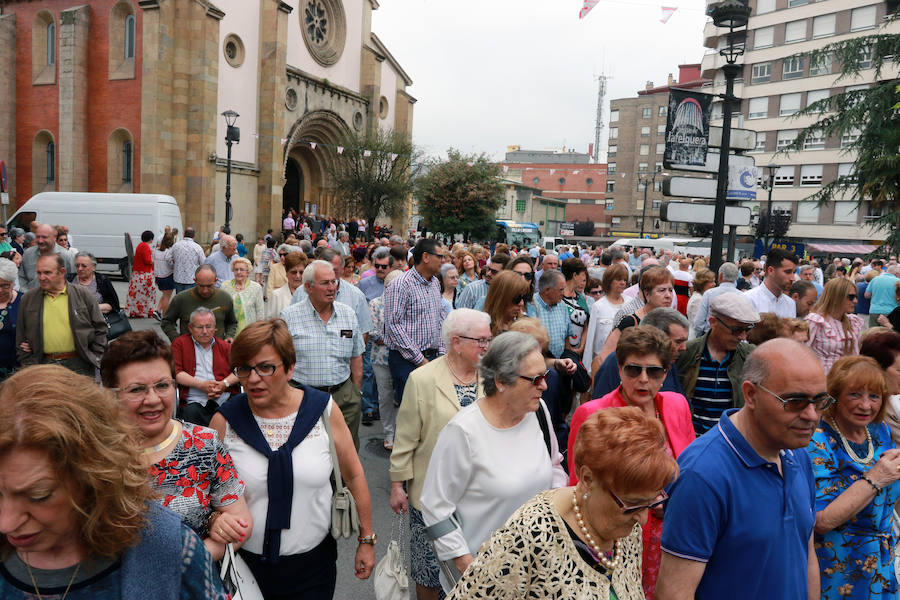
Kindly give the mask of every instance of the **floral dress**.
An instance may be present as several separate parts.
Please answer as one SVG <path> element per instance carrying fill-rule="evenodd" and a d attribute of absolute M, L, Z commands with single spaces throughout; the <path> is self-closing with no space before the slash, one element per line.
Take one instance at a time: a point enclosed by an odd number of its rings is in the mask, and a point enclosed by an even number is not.
<path fill-rule="evenodd" d="M 152 251 L 148 243 L 142 241 L 137 247 L 135 251 L 130 282 L 127 295 L 126 308 L 128 316 L 134 318 L 152 318 L 157 305 L 156 287 L 154 277 L 154 265 Z"/>
<path fill-rule="evenodd" d="M 181 516 L 183 521 L 202 538 L 208 537 L 207 521 L 214 509 L 229 505 L 244 495 L 244 483 L 239 477 L 230 455 L 214 430 L 184 421 L 181 435 L 176 446 L 168 456 L 149 467 L 151 486 L 159 495 L 159 502 Z"/>
<path fill-rule="evenodd" d="M 822 599 L 894 600 L 897 596 L 898 587 L 892 560 L 892 550 L 897 541 L 893 535 L 891 521 L 894 505 L 900 496 L 900 483 L 895 482 L 876 494 L 875 498 L 854 517 L 823 535 L 815 534 L 814 543 L 820 567 Z M 895 448 L 886 425 L 882 423 L 868 425 L 875 449 L 873 458 L 867 466 L 854 461 L 846 451 L 837 432 L 823 419 L 813 436 L 807 450 L 811 458 L 816 482 L 816 512 L 823 510 L 876 463 L 885 450 Z M 866 456 L 868 449 L 868 443 L 859 445 L 849 442 L 858 456 Z"/>

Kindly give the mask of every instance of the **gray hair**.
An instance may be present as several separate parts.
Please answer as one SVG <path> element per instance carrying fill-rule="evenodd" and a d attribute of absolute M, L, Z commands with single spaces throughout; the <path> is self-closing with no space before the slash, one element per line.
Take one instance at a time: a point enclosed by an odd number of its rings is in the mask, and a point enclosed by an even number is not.
<path fill-rule="evenodd" d="M 625 259 L 625 254 L 622 249 L 617 247 L 618 248 L 612 248 L 608 251 L 610 255 L 613 260 Z"/>
<path fill-rule="evenodd" d="M 739 270 L 736 264 L 731 262 L 725 262 L 718 268 L 718 276 L 722 281 L 733 282 L 737 280 L 739 274 Z"/>
<path fill-rule="evenodd" d="M 668 335 L 670 334 L 670 325 L 677 324 L 690 331 L 689 323 L 685 316 L 678 311 L 668 307 L 661 307 L 649 311 L 640 324 L 656 327 Z"/>
<path fill-rule="evenodd" d="M 284 244 L 279 245 L 277 249 L 278 254 L 279 253 L 286 252 L 291 252 L 295 247 L 291 245 L 283 243 Z"/>
<path fill-rule="evenodd" d="M 486 397 L 497 393 L 499 384 L 511 385 L 518 380 L 521 362 L 531 352 L 540 352 L 540 343 L 532 336 L 524 333 L 507 331 L 494 338 L 488 350 L 482 358 L 479 364 L 479 372 L 483 380 L 483 387 Z"/>
<path fill-rule="evenodd" d="M 25 233 L 23 229 L 17 227 L 13 227 L 9 232 L 12 239 L 14 239 L 24 234 Z"/>
<path fill-rule="evenodd" d="M 813 270 L 815 268 L 813 266 L 809 264 L 805 264 L 800 266 L 797 271 L 799 275 L 800 274 L 803 273 L 807 271 Z"/>
<path fill-rule="evenodd" d="M 299 248 L 308 256 L 312 254 L 313 248 L 311 241 L 306 239 L 304 239 L 299 241 Z"/>
<path fill-rule="evenodd" d="M 887 272 L 893 275 L 900 275 L 900 265 L 895 264 L 893 265 L 889 265 L 887 268 Z"/>
<path fill-rule="evenodd" d="M 214 267 L 210 264 L 204 263 L 197 267 L 194 274 L 195 280 L 197 275 L 199 275 L 202 271 L 206 270 L 210 271 L 213 275 L 217 277 L 217 273 Z"/>
<path fill-rule="evenodd" d="M 97 266 L 98 262 L 92 253 L 85 251 L 80 251 L 75 255 L 75 259 L 80 258 L 88 258 L 95 267 Z"/>
<path fill-rule="evenodd" d="M 303 272 L 302 281 L 303 284 L 309 284 L 314 283 L 316 268 L 327 268 L 329 272 L 333 274 L 334 270 L 331 263 L 321 259 L 317 259 L 310 262 L 305 268 Z"/>
<path fill-rule="evenodd" d="M 372 260 L 380 260 L 386 258 L 389 260 L 389 265 L 392 266 L 394 262 L 394 260 L 390 253 L 390 249 L 386 247 L 382 246 L 375 249 L 372 254 Z"/>
<path fill-rule="evenodd" d="M 445 319 L 441 327 L 441 335 L 447 349 L 449 350 L 453 335 L 462 335 L 469 331 L 475 326 L 482 324 L 490 327 L 491 319 L 490 315 L 482 311 L 466 308 L 458 308 L 451 311 Z"/>
<path fill-rule="evenodd" d="M 389 239 L 389 243 L 392 245 L 403 245 L 404 243 L 403 238 L 398 235 L 392 235 Z"/>
<path fill-rule="evenodd" d="M 18 268 L 13 261 L 5 258 L 0 258 L 0 279 L 9 282 L 15 282 L 18 276 Z"/>
<path fill-rule="evenodd" d="M 339 240 L 348 239 L 349 239 L 349 233 L 345 231 L 341 231 L 338 236 Z"/>
<path fill-rule="evenodd" d="M 540 293 L 547 289 L 556 285 L 560 279 L 564 279 L 563 274 L 559 271 L 551 269 L 549 270 L 544 270 L 538 283 Z"/>
<path fill-rule="evenodd" d="M 207 315 L 207 314 L 213 316 L 215 322 L 215 315 L 212 310 L 204 306 L 200 306 L 190 313 L 188 323 L 193 324 L 194 319 L 196 316 Z"/>
<path fill-rule="evenodd" d="M 232 248 L 236 248 L 237 244 L 237 239 L 230 235 L 222 234 L 219 239 L 220 248 L 226 248 L 224 247 Z"/>
<path fill-rule="evenodd" d="M 447 263 L 442 265 L 441 264 L 440 272 L 440 276 L 442 280 L 450 270 L 457 270 L 456 266 L 451 263 Z"/>

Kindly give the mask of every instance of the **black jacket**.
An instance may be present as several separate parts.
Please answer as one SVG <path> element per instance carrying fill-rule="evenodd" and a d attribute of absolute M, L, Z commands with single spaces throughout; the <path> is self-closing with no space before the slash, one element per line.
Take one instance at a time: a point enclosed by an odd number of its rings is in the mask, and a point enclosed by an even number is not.
<path fill-rule="evenodd" d="M 97 286 L 97 290 L 102 299 L 99 303 L 106 303 L 111 305 L 113 314 L 120 312 L 120 303 L 116 292 L 109 277 L 103 274 L 94 272 Z M 78 284 L 75 281 L 76 273 L 71 273 L 67 275 L 67 282 Z"/>

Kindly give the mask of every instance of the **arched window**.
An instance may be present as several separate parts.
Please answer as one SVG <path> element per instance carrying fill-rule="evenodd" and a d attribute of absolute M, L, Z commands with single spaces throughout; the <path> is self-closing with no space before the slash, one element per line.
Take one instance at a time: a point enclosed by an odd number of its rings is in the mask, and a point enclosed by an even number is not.
<path fill-rule="evenodd" d="M 47 65 L 55 65 L 56 40 L 56 30 L 55 23 L 52 22 L 47 25 Z"/>
<path fill-rule="evenodd" d="M 128 183 L 132 182 L 132 168 L 133 148 L 132 143 L 129 139 L 122 144 L 122 183 Z"/>
<path fill-rule="evenodd" d="M 47 168 L 46 179 L 48 183 L 55 182 L 55 145 L 53 141 L 47 142 L 46 151 L 46 164 Z"/>
<path fill-rule="evenodd" d="M 135 55 L 135 18 L 133 14 L 129 14 L 125 19 L 124 44 L 124 59 L 133 59 Z"/>

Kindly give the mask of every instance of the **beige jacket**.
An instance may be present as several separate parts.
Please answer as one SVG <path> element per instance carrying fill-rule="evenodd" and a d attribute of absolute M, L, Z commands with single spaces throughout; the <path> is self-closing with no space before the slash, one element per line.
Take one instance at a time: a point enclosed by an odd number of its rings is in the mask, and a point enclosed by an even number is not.
<path fill-rule="evenodd" d="M 420 497 L 427 468 L 435 445 L 442 429 L 461 408 L 444 355 L 443 356 L 413 371 L 406 384 L 401 405 L 397 415 L 394 445 L 390 461 L 390 477 L 392 482 L 407 482 L 408 501 L 417 509 L 421 510 Z M 479 380 L 475 397 L 482 398 L 483 390 Z"/>

